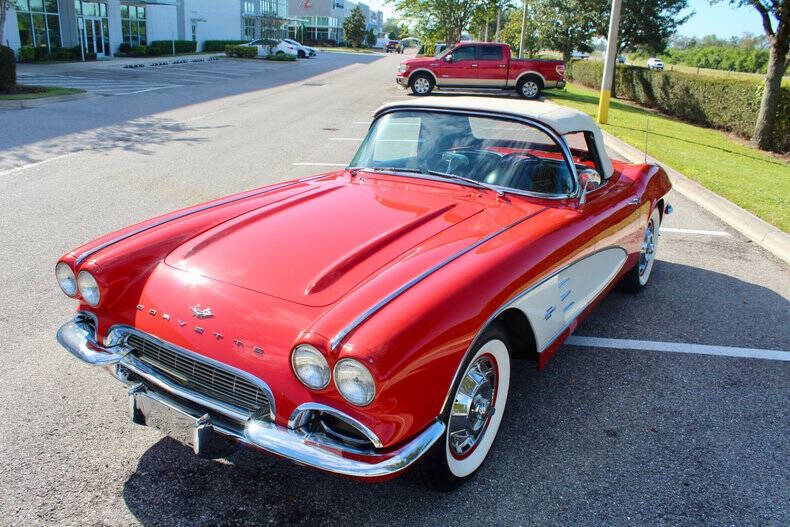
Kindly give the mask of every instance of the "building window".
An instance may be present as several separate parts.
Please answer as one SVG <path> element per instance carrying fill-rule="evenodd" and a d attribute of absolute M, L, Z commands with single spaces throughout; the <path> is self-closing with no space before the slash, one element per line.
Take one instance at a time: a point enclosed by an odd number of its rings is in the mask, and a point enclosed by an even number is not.
<path fill-rule="evenodd" d="M 32 46 L 49 52 L 61 46 L 61 41 L 59 19 L 57 0 L 14 0 L 14 4 L 17 14 L 19 34 L 22 46 Z"/>
<path fill-rule="evenodd" d="M 88 1 L 74 0 L 75 10 L 78 20 L 82 19 L 83 28 L 80 36 L 86 54 L 105 55 L 110 55 L 109 44 L 109 28 L 106 3 L 102 1 Z"/>
<path fill-rule="evenodd" d="M 244 17 L 244 35 L 246 39 L 251 41 L 255 39 L 255 19 L 251 17 Z"/>
<path fill-rule="evenodd" d="M 130 4 L 121 4 L 121 15 L 123 42 L 132 46 L 147 45 L 146 24 L 146 8 L 143 6 L 138 6 Z"/>
<path fill-rule="evenodd" d="M 244 11 L 244 13 L 255 13 L 255 9 L 254 2 L 250 1 L 245 1 L 243 5 Z"/>

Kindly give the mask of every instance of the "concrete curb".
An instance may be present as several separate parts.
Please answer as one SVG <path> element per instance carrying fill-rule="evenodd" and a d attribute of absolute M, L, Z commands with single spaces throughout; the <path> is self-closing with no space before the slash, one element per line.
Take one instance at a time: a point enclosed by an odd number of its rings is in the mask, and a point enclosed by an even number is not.
<path fill-rule="evenodd" d="M 663 163 L 647 155 L 647 162 L 659 165 L 666 171 L 670 178 L 674 189 L 720 218 L 748 238 L 790 264 L 790 235 L 763 220 L 719 195 L 709 190 Z M 646 160 L 644 152 L 628 144 L 606 132 L 602 130 L 607 145 L 631 163 L 642 163 Z"/>
<path fill-rule="evenodd" d="M 85 98 L 93 96 L 94 95 L 88 92 L 79 93 L 33 99 L 11 100 L 0 100 L 0 109 L 18 109 L 33 108 L 61 102 L 63 102 Z"/>

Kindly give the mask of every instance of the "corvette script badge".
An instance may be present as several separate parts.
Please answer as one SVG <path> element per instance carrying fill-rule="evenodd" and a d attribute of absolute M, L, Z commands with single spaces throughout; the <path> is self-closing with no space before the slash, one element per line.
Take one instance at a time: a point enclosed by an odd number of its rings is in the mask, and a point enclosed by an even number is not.
<path fill-rule="evenodd" d="M 212 317 L 213 315 L 210 307 L 202 308 L 200 304 L 193 306 L 189 306 L 193 314 L 193 317 L 196 317 L 200 319 Z"/>

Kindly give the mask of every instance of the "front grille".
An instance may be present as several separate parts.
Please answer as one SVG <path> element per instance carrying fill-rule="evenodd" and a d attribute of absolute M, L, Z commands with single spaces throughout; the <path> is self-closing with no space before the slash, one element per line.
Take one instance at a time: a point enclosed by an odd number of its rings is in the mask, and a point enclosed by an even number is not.
<path fill-rule="evenodd" d="M 269 415 L 270 403 L 266 392 L 245 378 L 208 363 L 179 352 L 136 334 L 130 334 L 125 341 L 132 350 L 133 355 L 175 383 L 217 400 L 225 402 L 261 415 Z"/>

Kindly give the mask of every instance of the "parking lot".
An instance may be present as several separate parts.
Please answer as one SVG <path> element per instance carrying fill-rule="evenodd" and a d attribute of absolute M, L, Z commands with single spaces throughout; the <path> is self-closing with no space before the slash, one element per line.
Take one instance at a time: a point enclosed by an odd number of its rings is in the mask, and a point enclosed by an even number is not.
<path fill-rule="evenodd" d="M 328 53 L 293 65 L 232 61 L 123 71 L 111 68 L 57 72 L 100 96 L 39 108 L 0 112 L 0 278 L 4 287 L 0 302 L 0 522 L 12 524 L 205 525 L 310 524 L 434 525 L 613 524 L 789 524 L 790 516 L 790 273 L 787 265 L 675 191 L 670 199 L 675 211 L 664 224 L 650 286 L 640 296 L 610 293 L 541 372 L 516 362 L 506 416 L 490 458 L 475 479 L 454 493 L 432 493 L 404 478 L 373 486 L 325 475 L 247 450 L 220 462 L 195 458 L 186 446 L 129 422 L 127 395 L 115 380 L 78 362 L 55 343 L 54 332 L 72 313 L 75 305 L 61 293 L 53 277 L 53 263 L 66 251 L 107 232 L 174 209 L 268 183 L 341 168 L 349 162 L 379 104 L 411 97 L 393 84 L 394 71 L 402 58 Z"/>

